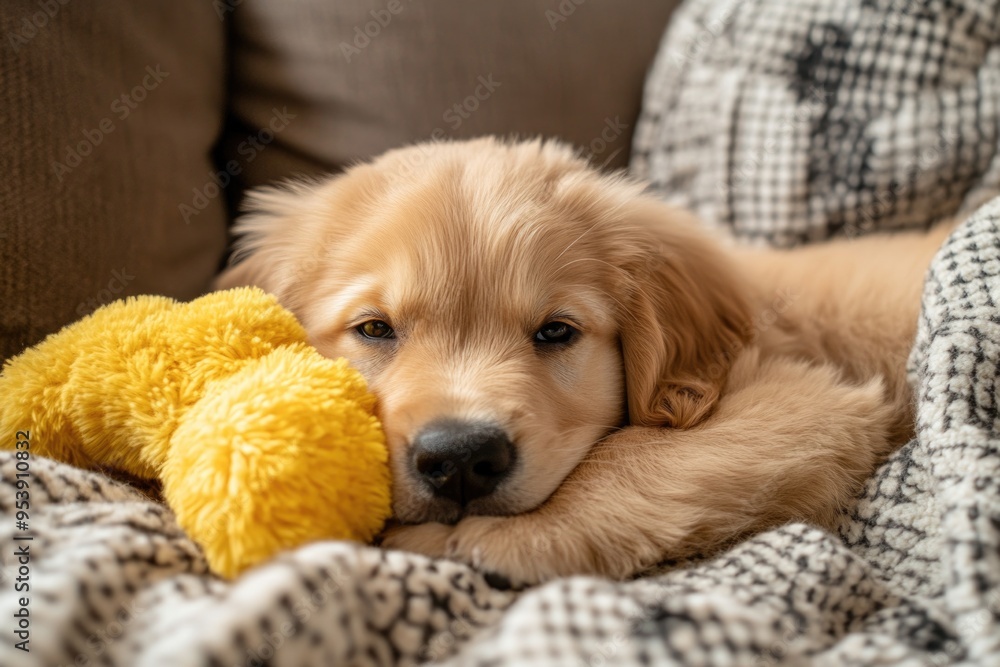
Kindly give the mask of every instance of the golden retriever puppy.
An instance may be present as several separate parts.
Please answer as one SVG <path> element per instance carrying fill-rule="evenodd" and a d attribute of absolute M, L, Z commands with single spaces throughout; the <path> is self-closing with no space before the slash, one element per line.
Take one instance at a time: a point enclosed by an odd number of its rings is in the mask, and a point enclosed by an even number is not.
<path fill-rule="evenodd" d="M 330 179 L 262 190 L 250 197 L 250 213 L 239 222 L 238 263 L 219 278 L 218 288 L 253 283 L 273 293 L 302 320 L 313 344 L 328 357 L 346 356 L 363 372 L 377 397 L 390 448 L 396 526 L 386 536 L 385 546 L 459 559 L 525 584 L 578 572 L 622 578 L 662 560 L 706 552 L 748 533 L 794 519 L 828 524 L 882 457 L 911 436 L 913 415 L 903 370 L 916 326 L 924 271 L 946 231 L 840 241 L 792 251 L 738 250 L 707 236 L 689 216 L 654 199 L 624 177 L 599 174 L 560 143 L 483 140 L 404 147 Z"/>

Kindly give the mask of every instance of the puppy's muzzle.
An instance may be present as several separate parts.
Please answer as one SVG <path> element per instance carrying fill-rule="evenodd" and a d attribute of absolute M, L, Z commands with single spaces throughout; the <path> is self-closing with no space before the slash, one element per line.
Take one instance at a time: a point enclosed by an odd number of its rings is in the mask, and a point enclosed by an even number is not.
<path fill-rule="evenodd" d="M 493 424 L 448 419 L 430 423 L 413 439 L 411 464 L 415 473 L 437 497 L 448 499 L 463 507 L 475 499 L 489 495 L 511 471 L 515 460 L 515 447 L 504 430 Z"/>

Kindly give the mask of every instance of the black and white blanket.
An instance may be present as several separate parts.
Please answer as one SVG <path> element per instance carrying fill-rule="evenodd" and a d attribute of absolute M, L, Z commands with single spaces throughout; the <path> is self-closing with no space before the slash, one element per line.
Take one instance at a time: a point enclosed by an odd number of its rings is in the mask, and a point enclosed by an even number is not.
<path fill-rule="evenodd" d="M 932 219 L 978 208 L 947 241 L 930 269 L 910 372 L 918 400 L 918 436 L 880 468 L 831 534 L 798 523 L 763 533 L 710 560 L 651 573 L 622 584 L 585 576 L 560 580 L 520 593 L 492 588 L 484 577 L 464 565 L 343 543 L 320 543 L 291 552 L 229 583 L 208 575 L 204 558 L 164 507 L 101 475 L 37 458 L 30 461 L 31 516 L 28 531 L 18 529 L 15 515 L 17 462 L 9 452 L 0 457 L 0 665 L 213 665 L 384 665 L 432 662 L 449 665 L 829 664 L 892 665 L 1000 664 L 1000 199 L 977 206 L 997 191 L 1000 58 L 996 7 L 971 1 L 785 0 L 704 1 L 685 4 L 673 23 L 652 73 L 635 166 L 670 197 L 694 208 L 710 223 L 745 237 L 784 245 L 881 228 L 927 225 Z M 21 598 L 28 598 L 28 653 L 16 648 Z M 937 159 L 913 163 L 923 147 L 937 151 Z M 787 110 L 801 110 L 804 120 L 782 125 Z M 808 80 L 824 95 L 813 103 Z M 755 154 L 753 171 L 736 171 Z"/>
<path fill-rule="evenodd" d="M 17 530 L 14 515 L 16 462 L 10 453 L 0 454 L 0 544 L 0 618 L 6 618 L 0 665 L 391 665 L 436 660 L 455 665 L 830 664 L 1000 664 L 1000 418 L 997 379 L 1000 375 L 1000 203 L 988 205 L 955 232 L 935 261 L 927 286 L 918 342 L 910 362 L 919 397 L 919 436 L 881 467 L 833 535 L 799 523 L 762 534 L 711 560 L 619 584 L 586 576 L 561 580 L 521 593 L 493 589 L 481 575 L 462 565 L 343 543 L 321 543 L 292 552 L 228 584 L 209 575 L 199 549 L 178 529 L 169 511 L 133 490 L 95 474 L 41 459 L 31 461 L 31 520 L 28 532 Z M 15 649 L 14 618 L 22 595 L 30 598 L 30 654 Z M 29 545 L 27 572 L 20 570 L 13 545 Z M 28 593 L 13 592 L 20 576 L 31 585 Z M 34 540 L 15 542 L 14 536 L 27 534 Z"/>

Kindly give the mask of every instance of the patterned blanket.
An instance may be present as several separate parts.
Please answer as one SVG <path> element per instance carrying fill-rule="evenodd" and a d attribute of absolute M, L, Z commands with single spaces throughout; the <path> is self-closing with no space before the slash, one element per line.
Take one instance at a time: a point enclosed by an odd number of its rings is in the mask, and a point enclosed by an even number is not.
<path fill-rule="evenodd" d="M 463 565 L 342 543 L 320 543 L 288 553 L 230 583 L 210 576 L 200 550 L 179 529 L 169 511 L 132 488 L 97 474 L 42 459 L 0 455 L 0 666 L 64 665 L 405 665 L 431 661 L 443 665 L 543 665 L 1000 664 L 1000 200 L 993 200 L 955 230 L 930 270 L 910 373 L 918 398 L 918 436 L 882 466 L 842 517 L 837 535 L 797 523 L 763 533 L 709 560 L 664 568 L 624 583 L 575 576 L 521 592 L 495 589 L 485 577 Z M 995 8 L 977 2 L 735 0 L 690 2 L 678 13 L 650 79 L 648 104 L 639 135 L 636 170 L 716 224 L 740 235 L 785 244 L 876 227 L 902 227 L 972 208 L 996 189 L 1000 62 Z M 795 91 L 804 79 L 822 82 L 822 108 Z M 915 166 L 906 162 L 920 146 L 936 145 L 939 158 Z M 804 110 L 806 119 L 786 131 L 779 128 L 783 108 Z M 20 525 L 16 507 L 30 493 L 29 519 Z M 753 172 L 736 172 L 747 154 L 758 155 Z M 755 149 L 758 135 L 777 139 Z M 940 145 L 939 126 L 952 143 Z"/>
<path fill-rule="evenodd" d="M 30 459 L 30 517 L 27 531 L 18 529 L 15 516 L 17 461 L 11 453 L 0 454 L 0 564 L 1 665 L 54 665 L 387 665 L 439 661 L 449 665 L 842 664 L 1000 664 L 1000 343 L 1000 199 L 958 228 L 937 258 L 928 280 L 918 342 L 910 362 L 919 397 L 919 436 L 882 466 L 842 521 L 837 536 L 799 523 L 764 533 L 711 560 L 618 583 L 584 577 L 565 579 L 520 593 L 493 589 L 481 575 L 463 565 L 342 543 L 321 543 L 294 551 L 228 584 L 207 574 L 200 550 L 178 529 L 170 512 L 135 490 L 99 475 L 42 459 Z M 27 653 L 15 649 L 16 616 L 26 596 L 30 618 Z M 30 592 L 14 593 L 17 583 L 29 584 Z M 18 547 L 31 555 L 19 563 Z"/>

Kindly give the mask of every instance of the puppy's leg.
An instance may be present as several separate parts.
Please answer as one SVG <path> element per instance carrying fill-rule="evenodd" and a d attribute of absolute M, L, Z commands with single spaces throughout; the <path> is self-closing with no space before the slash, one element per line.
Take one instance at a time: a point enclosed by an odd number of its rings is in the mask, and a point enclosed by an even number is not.
<path fill-rule="evenodd" d="M 530 513 L 508 517 L 469 517 L 452 526 L 432 524 L 397 527 L 388 535 L 384 546 L 457 559 L 510 578 L 514 583 L 534 583 L 565 575 L 590 572 L 620 579 L 662 560 L 705 552 L 743 535 L 798 518 L 827 525 L 892 446 L 887 437 L 893 411 L 878 380 L 859 386 L 844 383 L 832 369 L 786 360 L 763 360 L 748 352 L 734 367 L 725 393 L 714 416 L 691 430 L 627 428 L 601 441 L 547 502 Z"/>

